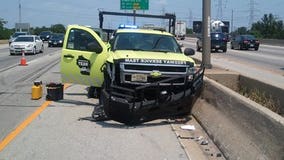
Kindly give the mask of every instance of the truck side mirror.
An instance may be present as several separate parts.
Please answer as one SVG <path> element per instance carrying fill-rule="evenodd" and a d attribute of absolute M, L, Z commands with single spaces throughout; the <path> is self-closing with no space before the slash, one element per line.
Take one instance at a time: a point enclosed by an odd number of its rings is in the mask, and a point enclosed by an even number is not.
<path fill-rule="evenodd" d="M 98 53 L 96 54 L 100 54 L 101 53 L 103 49 L 102 48 L 99 44 L 94 42 L 90 42 L 90 44 L 89 42 L 87 46 L 89 51 L 92 51 Z"/>
<path fill-rule="evenodd" d="M 186 56 L 190 56 L 195 54 L 195 51 L 191 48 L 185 48 L 184 53 Z"/>

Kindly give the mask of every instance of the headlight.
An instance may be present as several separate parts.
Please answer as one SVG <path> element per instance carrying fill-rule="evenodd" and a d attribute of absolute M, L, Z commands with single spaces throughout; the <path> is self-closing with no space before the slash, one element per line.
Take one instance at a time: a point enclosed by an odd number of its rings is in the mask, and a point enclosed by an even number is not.
<path fill-rule="evenodd" d="M 62 40 L 60 40 L 59 43 L 62 43 Z"/>
<path fill-rule="evenodd" d="M 192 81 L 194 76 L 193 75 L 189 75 L 188 78 L 189 81 Z"/>
<path fill-rule="evenodd" d="M 14 44 L 13 46 L 11 43 L 10 48 L 14 48 Z"/>
<path fill-rule="evenodd" d="M 35 45 L 31 44 L 30 44 L 26 47 L 31 48 Z"/>
<path fill-rule="evenodd" d="M 49 43 L 52 43 L 51 39 L 50 41 L 49 39 Z"/>
<path fill-rule="evenodd" d="M 194 74 L 196 72 L 196 68 L 195 67 L 192 67 L 188 68 L 188 73 L 190 74 Z"/>
<path fill-rule="evenodd" d="M 193 80 L 195 72 L 196 72 L 196 68 L 194 67 L 190 67 L 192 68 L 188 68 L 188 72 L 189 76 L 188 74 L 188 80 L 191 81 Z"/>

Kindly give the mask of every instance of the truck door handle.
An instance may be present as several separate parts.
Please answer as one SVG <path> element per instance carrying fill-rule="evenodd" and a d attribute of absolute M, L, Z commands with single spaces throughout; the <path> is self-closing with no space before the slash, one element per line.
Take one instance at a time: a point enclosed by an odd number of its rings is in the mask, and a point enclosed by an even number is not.
<path fill-rule="evenodd" d="M 73 60 L 74 56 L 70 54 L 66 55 L 64 55 L 64 58 L 72 58 Z"/>

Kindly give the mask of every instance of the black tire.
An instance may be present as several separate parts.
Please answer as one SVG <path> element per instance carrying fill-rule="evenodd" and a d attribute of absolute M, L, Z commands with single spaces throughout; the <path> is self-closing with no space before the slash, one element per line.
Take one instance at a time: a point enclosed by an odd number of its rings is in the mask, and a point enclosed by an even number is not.
<path fill-rule="evenodd" d="M 33 55 L 36 55 L 37 54 L 36 49 L 36 47 L 34 47 L 33 51 Z"/>
<path fill-rule="evenodd" d="M 227 48 L 224 48 L 223 51 L 225 54 L 227 52 Z"/>
<path fill-rule="evenodd" d="M 234 49 L 233 45 L 231 43 L 231 49 Z"/>
<path fill-rule="evenodd" d="M 96 87 L 92 86 L 90 86 L 88 90 L 87 97 L 90 98 L 99 98 L 98 95 Z"/>
<path fill-rule="evenodd" d="M 44 51 L 44 46 L 42 44 L 40 52 L 41 53 L 45 52 Z"/>
<path fill-rule="evenodd" d="M 255 47 L 255 49 L 254 47 L 255 51 L 258 51 L 259 47 Z"/>
<path fill-rule="evenodd" d="M 196 50 L 200 52 L 201 51 L 201 47 L 199 47 L 198 43 L 196 46 Z"/>

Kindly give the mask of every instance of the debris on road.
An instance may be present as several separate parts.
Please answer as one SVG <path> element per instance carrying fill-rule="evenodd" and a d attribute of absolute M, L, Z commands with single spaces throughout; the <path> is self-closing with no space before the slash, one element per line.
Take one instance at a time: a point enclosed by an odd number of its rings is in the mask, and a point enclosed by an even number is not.
<path fill-rule="evenodd" d="M 195 130 L 195 126 L 193 125 L 184 125 L 180 127 L 182 128 L 181 129 L 187 130 L 191 130 L 191 131 Z"/>
<path fill-rule="evenodd" d="M 206 140 L 204 140 L 199 144 L 204 145 L 208 145 L 209 142 Z"/>

